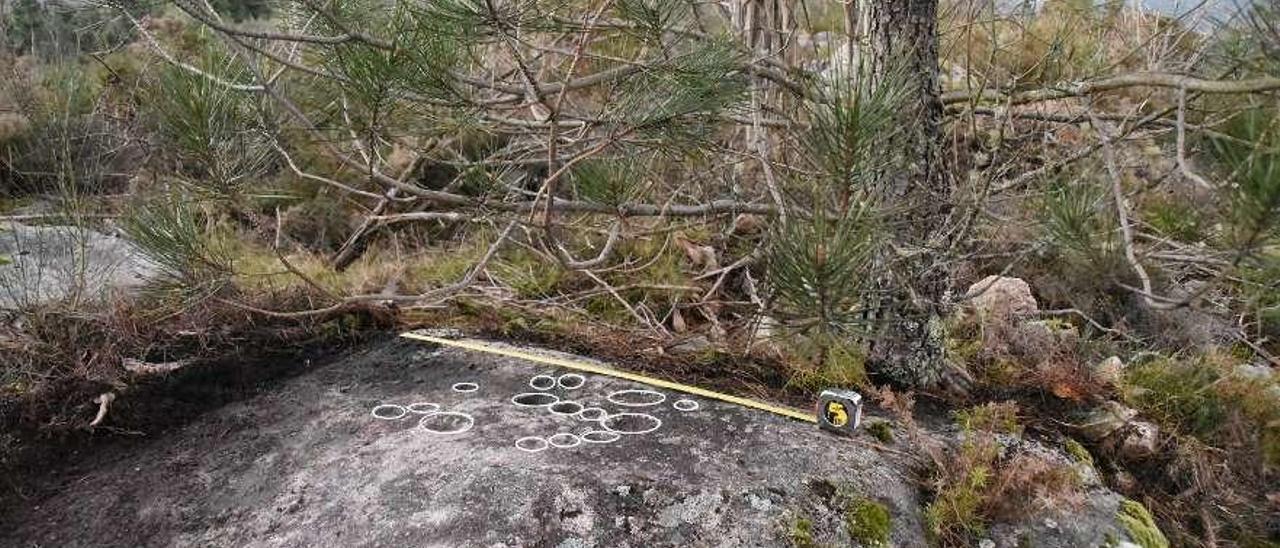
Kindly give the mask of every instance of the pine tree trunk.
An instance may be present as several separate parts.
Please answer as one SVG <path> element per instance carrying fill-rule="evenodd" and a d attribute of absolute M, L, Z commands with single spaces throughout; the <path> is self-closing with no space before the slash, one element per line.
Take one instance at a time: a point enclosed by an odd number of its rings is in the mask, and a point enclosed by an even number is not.
<path fill-rule="evenodd" d="M 942 164 L 940 123 L 942 117 L 937 49 L 937 0 L 863 0 L 858 19 L 861 57 L 872 79 L 885 79 L 894 70 L 905 73 L 905 84 L 911 87 L 910 99 L 902 112 L 901 128 L 905 128 L 891 150 L 902 155 L 901 168 L 882 177 L 878 189 L 884 206 L 893 213 L 892 233 L 894 254 L 882 262 L 894 270 L 884 284 L 890 299 L 881 312 L 887 326 L 873 346 L 872 361 L 875 369 L 896 383 L 913 387 L 933 387 L 944 381 L 945 361 L 941 319 L 944 299 L 950 288 L 949 275 L 938 259 L 937 241 L 951 202 L 951 189 Z"/>

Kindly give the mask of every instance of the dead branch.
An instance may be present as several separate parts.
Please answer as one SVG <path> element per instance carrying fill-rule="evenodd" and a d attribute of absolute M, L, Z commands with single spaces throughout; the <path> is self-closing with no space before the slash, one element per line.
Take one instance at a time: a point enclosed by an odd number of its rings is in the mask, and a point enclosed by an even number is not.
<path fill-rule="evenodd" d="M 99 404 L 98 410 L 94 419 L 89 424 L 90 427 L 95 427 L 101 424 L 105 419 L 110 405 L 116 398 L 116 394 L 112 392 L 104 393 L 95 398 L 94 402 Z"/>
<path fill-rule="evenodd" d="M 992 102 L 1010 105 L 1015 105 L 1089 95 L 1135 87 L 1150 87 L 1175 89 L 1210 94 L 1242 94 L 1268 92 L 1280 89 L 1280 78 L 1260 78 L 1245 80 L 1214 80 L 1179 74 L 1158 72 L 1140 72 L 1081 82 L 1065 82 L 1052 87 L 1026 91 L 1009 93 L 990 89 L 976 91 L 960 90 L 942 93 L 941 100 L 944 105 Z"/>

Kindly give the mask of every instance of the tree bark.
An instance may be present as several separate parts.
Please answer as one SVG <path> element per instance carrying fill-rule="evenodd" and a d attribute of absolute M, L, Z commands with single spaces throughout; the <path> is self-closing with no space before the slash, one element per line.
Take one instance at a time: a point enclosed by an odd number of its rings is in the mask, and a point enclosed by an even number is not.
<path fill-rule="evenodd" d="M 951 185 L 946 176 L 941 151 L 941 122 L 942 118 L 936 24 L 938 0 L 863 0 L 858 18 L 864 73 L 877 82 L 900 82 L 910 88 L 902 111 L 901 130 L 889 150 L 901 155 L 893 165 L 900 167 L 880 177 L 877 190 L 883 208 L 892 217 L 889 252 L 881 261 L 888 273 L 881 284 L 888 301 L 880 306 L 884 329 L 872 346 L 871 363 L 875 371 L 897 384 L 918 388 L 932 387 L 947 381 L 942 328 L 944 301 L 951 284 L 949 275 L 938 256 L 943 247 L 939 240 L 951 203 Z"/>

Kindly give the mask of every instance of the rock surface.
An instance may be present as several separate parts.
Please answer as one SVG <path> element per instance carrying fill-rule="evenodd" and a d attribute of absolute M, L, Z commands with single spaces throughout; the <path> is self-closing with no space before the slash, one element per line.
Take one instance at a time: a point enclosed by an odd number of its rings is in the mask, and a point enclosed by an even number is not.
<path fill-rule="evenodd" d="M 821 431 L 810 424 L 698 397 L 699 409 L 684 413 L 672 408 L 676 392 L 656 407 L 624 407 L 608 402 L 610 392 L 646 386 L 589 374 L 582 389 L 553 391 L 561 397 L 619 412 L 649 413 L 663 422 L 654 433 L 623 435 L 617 442 L 526 452 L 516 448 L 517 438 L 599 429 L 597 424 L 511 403 L 513 394 L 534 391 L 528 383 L 535 374 L 565 372 L 518 360 L 400 340 L 368 346 L 142 444 L 104 448 L 48 479 L 47 493 L 18 508 L 0 509 L 0 546 L 553 546 L 792 546 L 798 520 L 805 520 L 815 545 L 857 546 L 848 533 L 842 496 L 852 495 L 884 505 L 891 515 L 891 545 L 926 546 L 922 496 L 909 459 Z M 1113 494 L 1106 492 L 1053 519 L 1062 526 L 1046 528 L 1044 518 L 995 530 L 995 539 L 1030 538 L 1044 546 L 1090 546 L 1101 531 L 1114 529 Z M 432 434 L 419 427 L 419 417 L 383 421 L 370 416 L 375 405 L 425 402 L 473 417 L 474 427 L 459 434 Z M 457 382 L 477 382 L 478 391 L 463 394 L 450 388 Z M 451 424 L 439 416 L 432 424 Z"/>
<path fill-rule="evenodd" d="M 91 230 L 60 226 L 30 226 L 16 223 L 0 224 L 0 254 L 5 260 L 0 262 L 0 309 L 30 306 L 74 296 L 91 299 L 101 298 L 113 291 L 140 287 L 155 269 L 128 241 Z"/>
<path fill-rule="evenodd" d="M 991 275 L 971 285 L 966 293 L 974 309 L 986 315 L 997 317 L 1010 317 L 1035 313 L 1040 309 L 1028 283 L 1018 278 Z"/>

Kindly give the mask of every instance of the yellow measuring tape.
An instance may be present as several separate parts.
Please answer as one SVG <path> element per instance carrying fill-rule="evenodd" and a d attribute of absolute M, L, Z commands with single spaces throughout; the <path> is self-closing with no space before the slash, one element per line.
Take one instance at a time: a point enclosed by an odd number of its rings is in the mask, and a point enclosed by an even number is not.
<path fill-rule="evenodd" d="M 505 356 L 585 372 L 613 377 L 647 384 L 688 394 L 695 395 L 748 407 L 811 423 L 817 423 L 816 415 L 792 408 L 774 405 L 759 401 L 718 392 L 592 364 L 488 345 L 473 341 L 448 339 L 406 331 L 401 337 L 418 340 L 480 352 Z"/>

